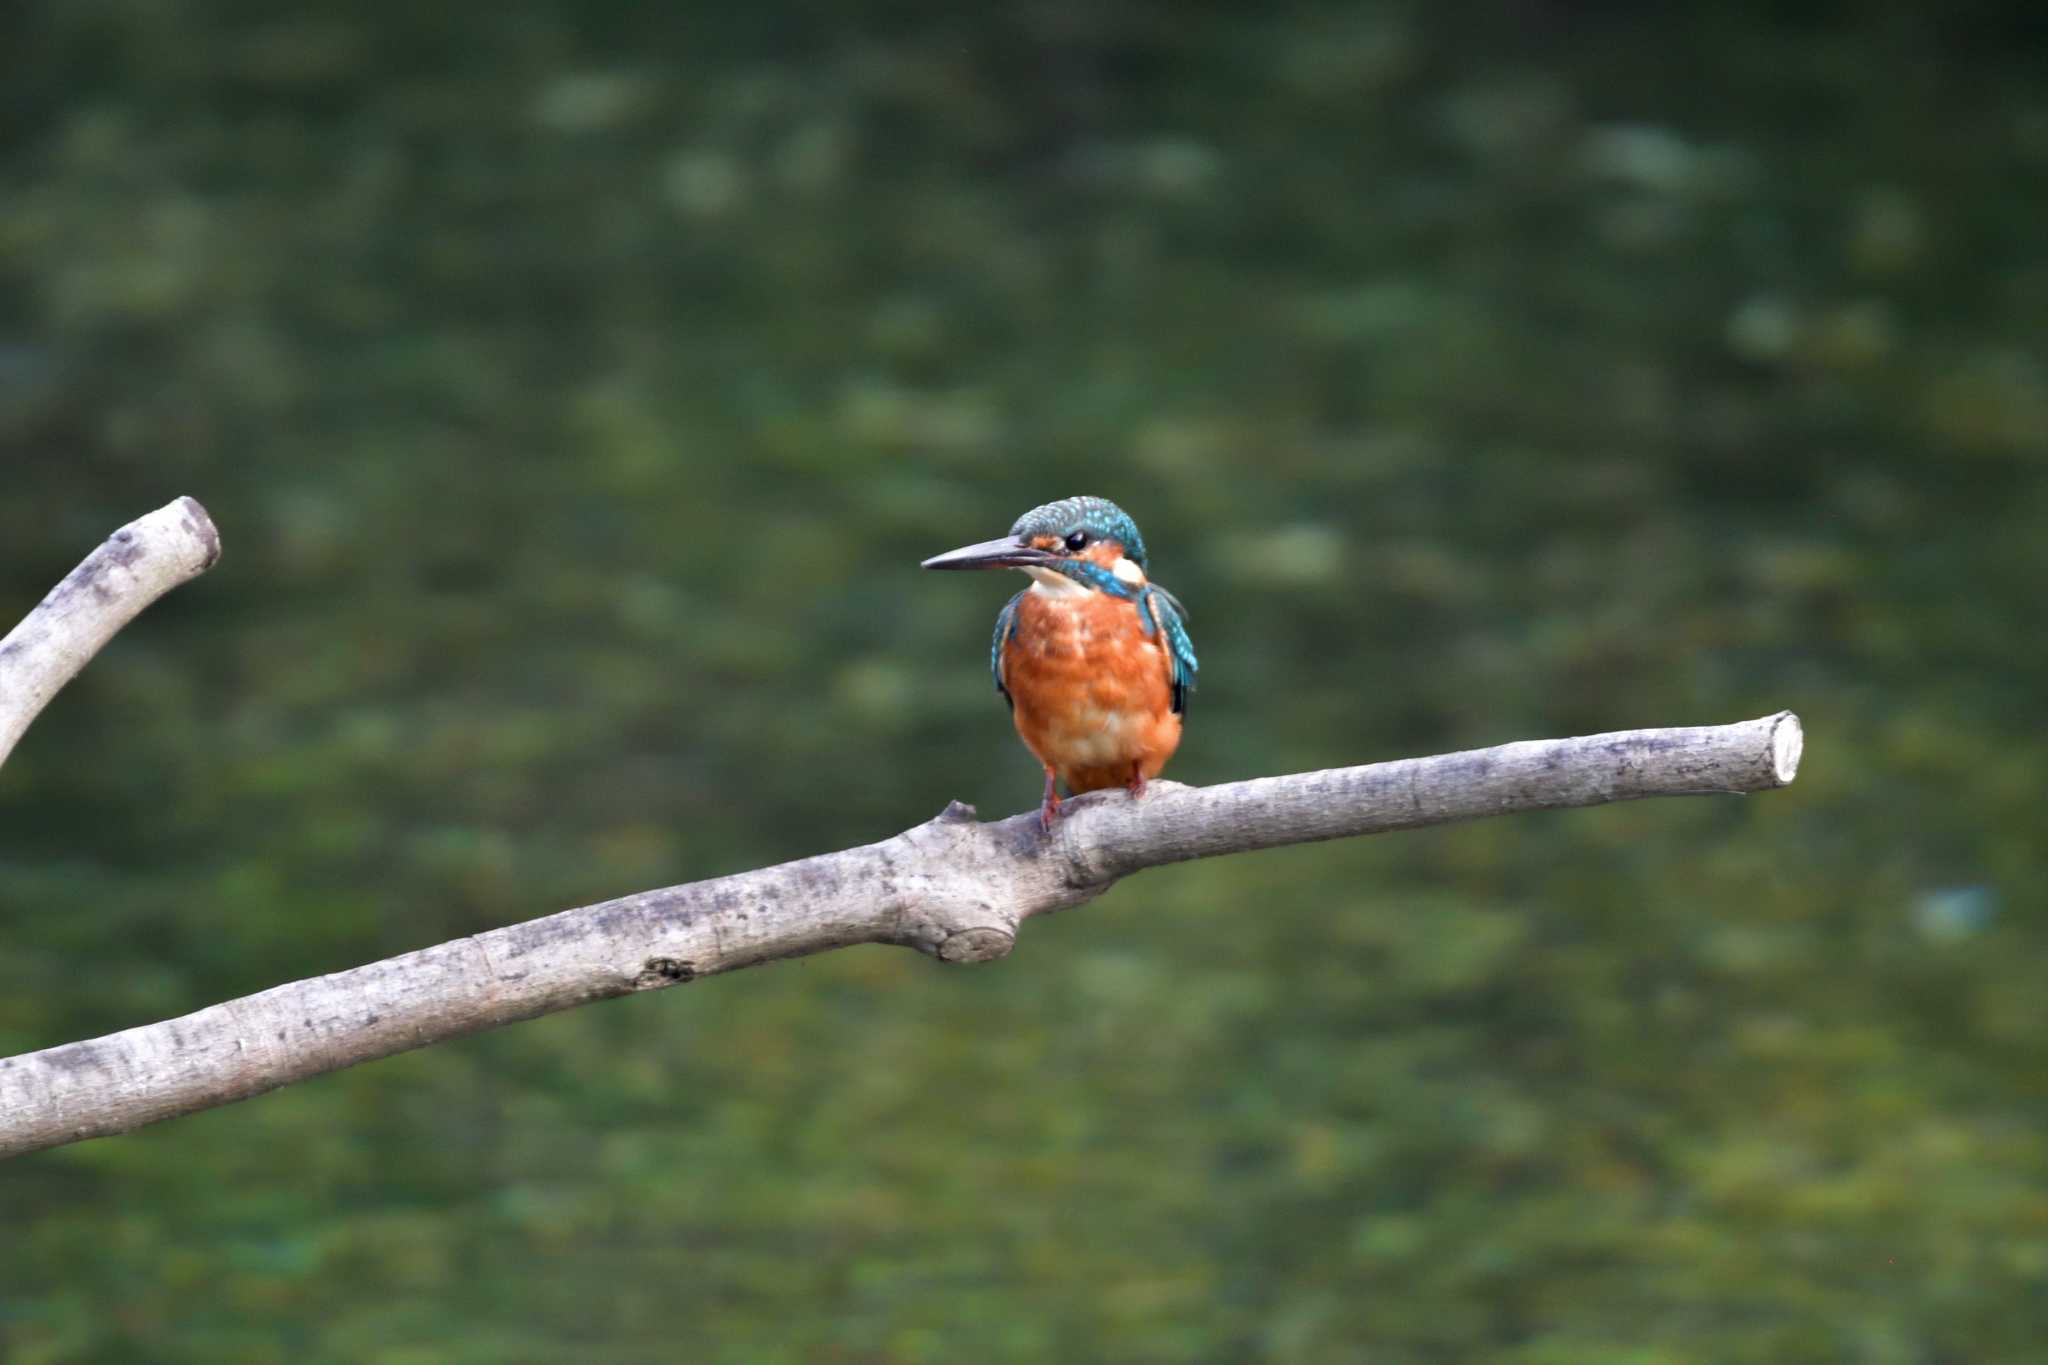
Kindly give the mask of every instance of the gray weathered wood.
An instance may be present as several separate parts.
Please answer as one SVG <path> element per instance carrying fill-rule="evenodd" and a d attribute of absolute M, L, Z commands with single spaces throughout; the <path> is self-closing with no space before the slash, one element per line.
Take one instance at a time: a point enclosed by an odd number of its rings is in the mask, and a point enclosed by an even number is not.
<path fill-rule="evenodd" d="M 209 569 L 220 558 L 220 537 L 204 508 L 191 497 L 183 497 L 120 528 L 61 581 L 0 643 L 0 764 L 4 764 L 24 732 L 53 697 L 128 622 L 167 591 Z"/>
<path fill-rule="evenodd" d="M 163 1022 L 0 1061 L 0 1157 L 108 1134 L 242 1099 L 326 1072 L 580 1004 L 862 942 L 911 946 L 948 962 L 981 962 L 1008 954 L 1024 919 L 1087 902 L 1124 876 L 1151 866 L 1281 845 L 1411 828 L 1504 813 L 1583 806 L 1650 796 L 1754 792 L 1791 783 L 1801 754 L 1801 727 L 1790 711 L 1734 725 L 1621 732 L 1580 738 L 1512 743 L 1488 749 L 1195 788 L 1159 781 L 1138 801 L 1117 790 L 1072 799 L 1048 837 L 1033 812 L 986 824 L 957 802 L 932 820 L 879 843 L 713 880 L 636 893 L 263 992 Z"/>

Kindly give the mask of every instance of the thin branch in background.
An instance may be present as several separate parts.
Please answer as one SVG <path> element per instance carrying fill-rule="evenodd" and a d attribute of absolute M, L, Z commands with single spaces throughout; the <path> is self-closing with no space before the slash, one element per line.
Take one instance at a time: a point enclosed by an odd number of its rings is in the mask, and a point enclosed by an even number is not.
<path fill-rule="evenodd" d="M 183 497 L 122 527 L 73 570 L 0 643 L 0 764 L 4 764 L 28 727 L 53 698 L 127 623 L 169 590 L 201 574 L 220 559 L 220 536 L 205 509 L 192 497 Z"/>

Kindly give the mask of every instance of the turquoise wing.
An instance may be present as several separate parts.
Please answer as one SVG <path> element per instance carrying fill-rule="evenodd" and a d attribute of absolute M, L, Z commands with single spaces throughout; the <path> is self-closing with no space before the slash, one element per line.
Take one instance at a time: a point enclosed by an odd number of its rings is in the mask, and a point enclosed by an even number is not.
<path fill-rule="evenodd" d="M 1014 709 L 1014 702 L 1006 687 L 1003 674 L 1002 655 L 1005 644 L 1015 636 L 1017 627 L 1017 608 L 1024 594 L 1020 591 L 1007 602 L 1000 612 L 996 622 L 991 649 L 991 669 L 996 689 L 1001 694 L 1007 705 Z"/>
<path fill-rule="evenodd" d="M 1147 634 L 1163 633 L 1172 663 L 1172 707 L 1177 714 L 1185 711 L 1187 693 L 1195 689 L 1198 663 L 1186 625 L 1186 611 L 1174 594 L 1153 584 L 1142 589 L 1141 605 Z"/>

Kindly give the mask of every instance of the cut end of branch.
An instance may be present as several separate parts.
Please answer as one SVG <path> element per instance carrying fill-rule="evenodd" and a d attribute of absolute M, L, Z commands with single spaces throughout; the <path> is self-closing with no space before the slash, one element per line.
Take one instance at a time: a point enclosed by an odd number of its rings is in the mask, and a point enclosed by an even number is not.
<path fill-rule="evenodd" d="M 174 505 L 182 515 L 182 528 L 200 548 L 201 556 L 198 568 L 202 572 L 214 566 L 221 558 L 222 544 L 218 530 L 206 509 L 197 499 L 187 495 L 179 498 Z"/>
<path fill-rule="evenodd" d="M 1789 786 L 1795 779 L 1803 752 L 1803 728 L 1797 714 L 1787 711 L 1779 714 L 1771 733 L 1772 763 L 1774 777 L 1780 786 Z"/>

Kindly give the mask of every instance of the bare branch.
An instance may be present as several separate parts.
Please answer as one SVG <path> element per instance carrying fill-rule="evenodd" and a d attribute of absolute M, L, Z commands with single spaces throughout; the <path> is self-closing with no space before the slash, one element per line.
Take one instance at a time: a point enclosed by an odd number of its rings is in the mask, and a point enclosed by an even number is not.
<path fill-rule="evenodd" d="M 4 764 L 19 739 L 46 705 L 119 630 L 164 593 L 210 568 L 221 556 L 220 538 L 206 510 L 193 498 L 183 497 L 122 527 L 63 579 L 0 644 L 0 764 Z"/>
<path fill-rule="evenodd" d="M 168 1021 L 0 1061 L 0 1157 L 100 1136 L 245 1098 L 318 1074 L 584 1003 L 862 942 L 911 946 L 948 962 L 986 961 L 1009 953 L 1023 919 L 1089 901 L 1122 877 L 1151 866 L 1229 853 L 1519 812 L 1668 795 L 1755 792 L 1791 783 L 1801 754 L 1801 725 L 1784 712 L 1737 725 L 1617 732 L 1196 788 L 1158 781 L 1136 802 L 1118 790 L 1073 799 L 1049 836 L 1040 833 L 1036 812 L 985 824 L 957 802 L 930 821 L 879 843 L 727 877 L 639 893 L 284 986 Z"/>

